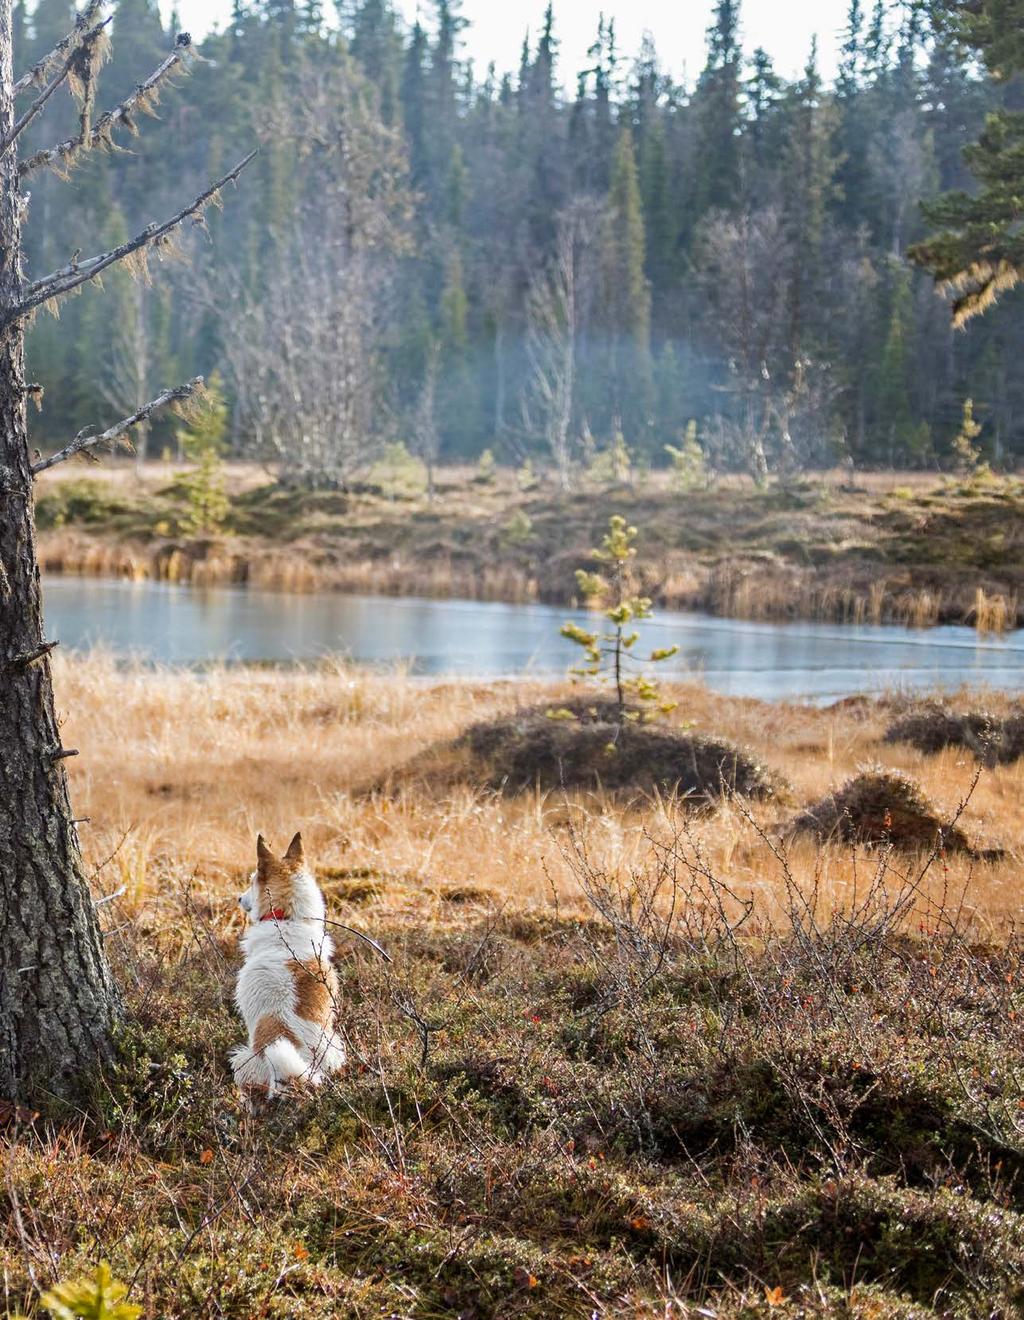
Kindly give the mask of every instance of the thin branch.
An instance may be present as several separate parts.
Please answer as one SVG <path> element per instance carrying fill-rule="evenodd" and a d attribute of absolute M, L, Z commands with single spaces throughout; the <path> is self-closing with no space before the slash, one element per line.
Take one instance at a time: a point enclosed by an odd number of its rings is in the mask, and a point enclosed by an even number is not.
<path fill-rule="evenodd" d="M 8 663 L 8 669 L 12 672 L 29 668 L 33 664 L 47 656 L 59 645 L 59 641 L 44 641 L 30 650 L 14 656 Z"/>
<path fill-rule="evenodd" d="M 72 70 L 81 57 L 81 48 L 88 47 L 92 43 L 98 41 L 104 29 L 112 21 L 112 17 L 108 17 L 89 30 L 81 40 L 81 47 L 75 47 L 62 66 L 27 109 L 23 113 L 0 142 L 0 157 L 6 154 L 17 139 L 38 115 L 52 95 L 67 79 Z"/>
<path fill-rule="evenodd" d="M 13 91 L 16 97 L 34 85 L 40 85 L 56 64 L 73 52 L 83 41 L 88 29 L 92 28 L 105 0 L 90 0 L 85 8 L 76 18 L 74 27 L 58 44 L 15 83 Z"/>
<path fill-rule="evenodd" d="M 324 918 L 325 924 L 342 929 L 362 940 L 383 957 L 386 962 L 392 963 L 393 959 L 379 943 L 358 929 L 342 923 Z"/>
<path fill-rule="evenodd" d="M 49 761 L 56 762 L 64 759 L 76 757 L 80 755 L 79 749 L 74 748 L 65 748 L 57 746 L 50 749 L 48 753 Z"/>
<path fill-rule="evenodd" d="M 259 149 L 254 149 L 230 171 L 207 189 L 173 217 L 161 223 L 153 222 L 138 234 L 117 247 L 84 261 L 74 260 L 65 267 L 29 284 L 25 290 L 23 299 L 7 312 L 6 323 L 24 316 L 36 307 L 55 298 L 61 298 L 76 288 L 95 279 L 105 270 L 129 257 L 134 253 L 152 245 L 174 231 L 190 218 L 198 216 L 211 204 L 217 204 L 218 193 L 227 183 L 236 181 L 240 173 L 253 159 Z"/>
<path fill-rule="evenodd" d="M 112 444 L 138 424 L 147 420 L 153 412 L 169 404 L 194 399 L 202 394 L 204 387 L 203 377 L 196 377 L 187 384 L 167 389 L 136 412 L 99 434 L 91 436 L 81 432 L 63 449 L 33 465 L 31 471 L 34 476 L 79 454 L 103 445 Z"/>
<path fill-rule="evenodd" d="M 21 162 L 19 166 L 19 177 L 23 178 L 40 168 L 49 167 L 62 171 L 71 165 L 79 152 L 92 150 L 102 145 L 113 146 L 112 135 L 115 128 L 124 127 L 134 134 L 137 130 L 133 116 L 139 112 L 150 112 L 159 99 L 159 87 L 177 67 L 185 66 L 189 55 L 193 54 L 191 36 L 187 33 L 181 33 L 176 40 L 176 47 L 144 81 L 136 86 L 135 90 L 98 120 L 90 132 L 86 123 L 78 135 L 41 151 Z"/>

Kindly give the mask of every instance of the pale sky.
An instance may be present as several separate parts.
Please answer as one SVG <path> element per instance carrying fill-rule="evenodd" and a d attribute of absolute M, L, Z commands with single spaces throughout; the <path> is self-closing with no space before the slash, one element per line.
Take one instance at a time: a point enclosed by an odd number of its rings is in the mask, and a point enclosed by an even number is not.
<path fill-rule="evenodd" d="M 678 79 L 694 80 L 703 63 L 704 35 L 714 6 L 711 0 L 610 0 L 595 4 L 584 0 L 555 0 L 556 32 L 560 40 L 560 72 L 563 83 L 572 86 L 576 70 L 582 66 L 602 11 L 615 17 L 620 49 L 630 58 L 638 51 L 645 30 L 653 34 L 664 69 Z M 836 52 L 849 0 L 744 0 L 742 11 L 743 46 L 748 53 L 760 45 L 769 51 L 780 74 L 791 77 L 803 67 L 813 34 L 818 34 L 822 72 L 829 78 L 835 70 Z M 471 24 L 465 35 L 463 55 L 473 58 L 480 76 L 493 58 L 501 72 L 515 68 L 525 29 L 537 34 L 546 0 L 464 0 L 462 11 Z M 199 36 L 216 22 L 223 22 L 230 11 L 230 0 L 178 0 L 184 26 Z M 400 7 L 411 21 L 417 13 L 417 0 L 400 0 Z M 433 11 L 430 5 L 420 4 L 426 15 Z M 169 12 L 171 0 L 163 0 Z"/>

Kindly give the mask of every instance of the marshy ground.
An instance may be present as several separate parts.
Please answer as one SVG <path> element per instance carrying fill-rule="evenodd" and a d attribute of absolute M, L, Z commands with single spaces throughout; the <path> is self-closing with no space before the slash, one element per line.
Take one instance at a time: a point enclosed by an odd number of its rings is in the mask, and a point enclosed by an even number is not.
<path fill-rule="evenodd" d="M 187 498 L 172 464 L 116 465 L 86 476 L 74 466 L 59 468 L 39 482 L 40 558 L 45 570 L 143 576 L 200 583 L 239 582 L 298 590 L 334 589 L 375 593 L 567 603 L 575 591 L 574 569 L 587 563 L 611 513 L 620 512 L 639 526 L 645 588 L 659 606 L 748 618 L 801 618 L 912 623 L 965 622 L 996 630 L 1024 621 L 1024 562 L 1015 550 L 1024 536 L 1024 484 L 1012 477 L 979 476 L 969 480 L 925 474 L 823 474 L 760 491 L 742 477 L 723 478 L 712 489 L 678 492 L 663 471 L 611 488 L 584 479 L 576 493 L 561 497 L 549 484 L 523 488 L 515 472 L 499 468 L 485 480 L 475 468 L 442 468 L 434 501 L 428 500 L 416 470 L 382 468 L 356 491 L 315 493 L 281 488 L 255 466 L 230 465 L 224 526 L 214 535 L 189 532 Z"/>
<path fill-rule="evenodd" d="M 1024 970 L 1016 927 L 1024 836 L 1023 762 L 884 740 L 907 703 L 848 700 L 826 710 L 728 699 L 683 688 L 675 723 L 739 747 L 778 778 L 777 794 L 695 807 L 664 792 L 480 785 L 478 769 L 464 765 L 466 729 L 569 694 L 539 685 L 430 684 L 345 670 L 166 672 L 124 667 L 97 655 L 56 665 L 65 743 L 83 751 L 70 766 L 84 846 L 101 911 L 130 1012 L 120 1062 L 79 1117 L 0 1113 L 6 1224 L 0 1262 L 7 1311 L 34 1314 L 39 1289 L 108 1261 L 147 1317 L 451 1316 L 1012 1317 L 1024 1310 Z M 341 1020 L 352 1054 L 347 1071 L 308 1104 L 249 1121 L 231 1094 L 225 1054 L 240 1032 L 229 1003 L 242 918 L 236 904 L 260 829 L 276 843 L 301 827 L 336 918 L 383 941 L 392 964 L 340 931 Z M 909 776 L 940 818 L 997 861 L 920 842 L 908 851 L 788 833 L 797 814 L 875 763 Z M 953 706 L 1013 718 L 1015 705 L 963 695 Z"/>

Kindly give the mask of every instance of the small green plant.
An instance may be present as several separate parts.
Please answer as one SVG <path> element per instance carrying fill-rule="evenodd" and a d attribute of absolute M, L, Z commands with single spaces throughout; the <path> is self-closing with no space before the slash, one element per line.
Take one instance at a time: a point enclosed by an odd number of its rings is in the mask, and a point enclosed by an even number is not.
<path fill-rule="evenodd" d="M 536 474 L 531 460 L 527 457 L 516 473 L 516 479 L 517 485 L 520 491 L 526 492 L 536 487 L 538 483 Z"/>
<path fill-rule="evenodd" d="M 478 461 L 476 479 L 478 483 L 490 485 L 495 481 L 497 466 L 492 449 L 488 448 L 482 452 Z"/>
<path fill-rule="evenodd" d="M 219 374 L 215 372 L 208 383 L 204 402 L 187 427 L 178 432 L 178 440 L 186 456 L 193 461 L 194 467 L 180 480 L 180 486 L 187 499 L 189 510 L 182 529 L 193 534 L 211 534 L 221 530 L 231 509 L 226 490 L 222 453 L 228 420 L 228 411 Z"/>
<path fill-rule="evenodd" d="M 590 477 L 601 485 L 613 485 L 620 486 L 630 484 L 633 467 L 633 457 L 620 428 L 617 428 L 609 446 L 595 454 L 590 465 Z"/>
<path fill-rule="evenodd" d="M 60 1283 L 40 1297 L 40 1302 L 44 1310 L 55 1320 L 137 1320 L 145 1308 L 124 1301 L 128 1291 L 126 1286 L 113 1278 L 108 1263 L 100 1262 L 93 1277 Z"/>
<path fill-rule="evenodd" d="M 534 533 L 532 520 L 524 510 L 518 508 L 506 522 L 502 530 L 502 538 L 506 544 L 513 546 L 524 545 L 533 539 Z"/>
<path fill-rule="evenodd" d="M 411 453 L 404 442 L 396 441 L 386 445 L 383 453 L 373 471 L 373 477 L 389 496 L 424 492 L 427 484 L 427 475 L 424 463 Z"/>
<path fill-rule="evenodd" d="M 964 399 L 960 428 L 951 445 L 951 450 L 956 458 L 958 470 L 971 477 L 980 475 L 988 466 L 982 463 L 982 451 L 976 442 L 983 428 L 974 418 L 974 406 L 972 398 Z"/>
<path fill-rule="evenodd" d="M 635 622 L 653 618 L 650 599 L 633 593 L 628 570 L 637 553 L 634 543 L 638 533 L 621 515 L 612 515 L 600 548 L 593 551 L 593 557 L 607 567 L 604 572 L 594 573 L 581 569 L 575 573 L 581 596 L 602 609 L 612 629 L 604 631 L 590 631 L 571 621 L 562 626 L 560 634 L 581 647 L 585 654 L 585 663 L 571 670 L 573 677 L 611 683 L 614 690 L 619 722 L 653 719 L 674 709 L 676 703 L 662 699 L 657 683 L 643 671 L 642 666 L 667 660 L 679 652 L 677 646 L 653 650 L 646 659 L 639 659 L 633 652 L 640 635 L 631 627 Z M 630 708 L 630 700 L 639 703 L 640 710 Z M 554 717 L 565 718 L 565 711 L 558 711 Z"/>
<path fill-rule="evenodd" d="M 707 485 L 707 471 L 705 455 L 698 439 L 696 420 L 691 420 L 688 424 L 680 446 L 664 445 L 671 462 L 671 476 L 673 488 L 682 494 Z"/>

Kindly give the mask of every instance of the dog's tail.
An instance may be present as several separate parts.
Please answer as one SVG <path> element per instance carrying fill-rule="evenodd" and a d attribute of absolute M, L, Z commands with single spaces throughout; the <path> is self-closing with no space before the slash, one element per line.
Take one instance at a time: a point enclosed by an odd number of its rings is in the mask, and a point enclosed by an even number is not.
<path fill-rule="evenodd" d="M 292 1078 L 301 1077 L 307 1073 L 309 1065 L 303 1059 L 295 1045 L 285 1037 L 280 1037 L 259 1051 L 254 1051 L 247 1045 L 238 1046 L 231 1054 L 230 1059 L 236 1084 L 242 1091 L 254 1091 L 267 1096 L 272 1096 L 278 1088 Z"/>

